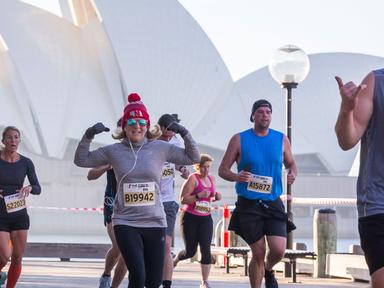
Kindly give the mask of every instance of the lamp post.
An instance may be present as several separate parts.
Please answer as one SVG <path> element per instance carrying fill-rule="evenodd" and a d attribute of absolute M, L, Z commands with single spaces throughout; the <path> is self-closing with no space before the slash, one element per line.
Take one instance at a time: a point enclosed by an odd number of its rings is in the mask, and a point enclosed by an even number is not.
<path fill-rule="evenodd" d="M 286 130 L 287 136 L 292 146 L 292 123 L 291 119 L 292 111 L 292 89 L 296 88 L 300 82 L 302 82 L 306 77 L 309 71 L 310 66 L 308 57 L 303 50 L 296 46 L 292 45 L 285 45 L 274 52 L 269 64 L 269 70 L 272 77 L 281 87 L 286 89 Z M 286 188 L 287 200 L 287 212 L 289 219 L 293 219 L 292 211 L 291 186 L 287 184 Z M 291 231 L 287 238 L 287 249 L 292 249 L 293 245 L 293 236 Z M 291 271 L 288 263 L 285 267 L 285 277 L 290 277 Z"/>

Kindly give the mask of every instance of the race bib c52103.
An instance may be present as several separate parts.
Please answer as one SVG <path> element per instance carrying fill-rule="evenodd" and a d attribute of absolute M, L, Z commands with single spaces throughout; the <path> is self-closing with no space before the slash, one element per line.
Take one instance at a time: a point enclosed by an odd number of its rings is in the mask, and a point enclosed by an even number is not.
<path fill-rule="evenodd" d="M 12 213 L 23 209 L 26 208 L 26 203 L 25 198 L 20 198 L 20 193 L 15 193 L 17 194 L 7 195 L 9 196 L 4 196 L 5 205 L 6 207 L 7 213 Z"/>
<path fill-rule="evenodd" d="M 155 190 L 155 182 L 146 182 L 144 183 L 126 183 L 123 185 L 124 201 L 124 206 L 146 206 L 155 205 L 155 200 L 156 195 Z"/>
<path fill-rule="evenodd" d="M 247 188 L 249 191 L 261 193 L 270 194 L 272 190 L 272 185 L 273 179 L 272 177 L 256 175 L 254 175 L 253 174 L 252 179 L 248 184 Z"/>

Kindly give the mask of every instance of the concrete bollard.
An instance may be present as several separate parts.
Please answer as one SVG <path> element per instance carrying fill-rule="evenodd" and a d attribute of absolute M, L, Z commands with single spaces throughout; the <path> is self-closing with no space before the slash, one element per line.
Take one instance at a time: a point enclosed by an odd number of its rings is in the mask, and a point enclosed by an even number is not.
<path fill-rule="evenodd" d="M 364 251 L 362 249 L 360 245 L 353 244 L 349 245 L 349 247 L 348 252 L 355 255 L 364 255 Z"/>
<path fill-rule="evenodd" d="M 293 250 L 301 250 L 306 251 L 307 249 L 307 247 L 305 243 L 297 242 L 293 242 Z"/>
<path fill-rule="evenodd" d="M 313 276 L 316 278 L 323 278 L 327 277 L 326 272 L 326 255 L 336 253 L 337 243 L 337 226 L 336 215 L 335 210 L 331 209 L 316 209 L 314 214 L 313 225 L 313 231 L 314 251 L 317 255 L 317 258 L 314 262 L 314 272 Z"/>

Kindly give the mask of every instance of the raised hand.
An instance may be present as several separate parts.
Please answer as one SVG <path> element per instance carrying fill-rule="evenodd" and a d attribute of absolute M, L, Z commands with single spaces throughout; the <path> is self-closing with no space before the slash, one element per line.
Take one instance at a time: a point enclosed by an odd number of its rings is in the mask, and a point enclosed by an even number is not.
<path fill-rule="evenodd" d="M 188 130 L 186 128 L 175 121 L 174 120 L 167 128 L 167 130 L 169 130 L 175 133 L 181 134 L 179 135 L 182 137 L 183 137 L 188 134 Z"/>
<path fill-rule="evenodd" d="M 353 111 L 356 106 L 357 99 L 357 95 L 358 95 L 360 91 L 366 88 L 366 84 L 361 84 L 358 86 L 353 82 L 351 81 L 344 84 L 341 78 L 337 76 L 335 78 L 338 84 L 340 93 L 342 100 L 342 104 L 344 109 L 348 111 Z"/>
<path fill-rule="evenodd" d="M 97 123 L 91 127 L 90 127 L 86 130 L 85 135 L 87 139 L 93 139 L 95 135 L 103 132 L 107 132 L 111 130 L 107 127 L 105 127 L 103 123 L 99 122 Z"/>
<path fill-rule="evenodd" d="M 163 127 L 167 129 L 173 122 L 177 122 L 175 118 L 171 115 L 169 114 L 166 114 L 162 115 L 160 119 L 161 119 L 161 122 L 158 123 Z"/>

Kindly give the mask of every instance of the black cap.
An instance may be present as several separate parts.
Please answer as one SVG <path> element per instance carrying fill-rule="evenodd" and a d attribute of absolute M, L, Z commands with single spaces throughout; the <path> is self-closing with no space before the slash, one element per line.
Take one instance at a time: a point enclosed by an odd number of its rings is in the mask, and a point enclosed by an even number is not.
<path fill-rule="evenodd" d="M 253 117 L 252 117 L 255 111 L 260 107 L 266 107 L 270 108 L 270 109 L 272 113 L 272 106 L 270 102 L 264 99 L 259 99 L 261 100 L 257 100 L 253 105 L 250 117 L 250 121 L 253 122 L 254 122 Z"/>

